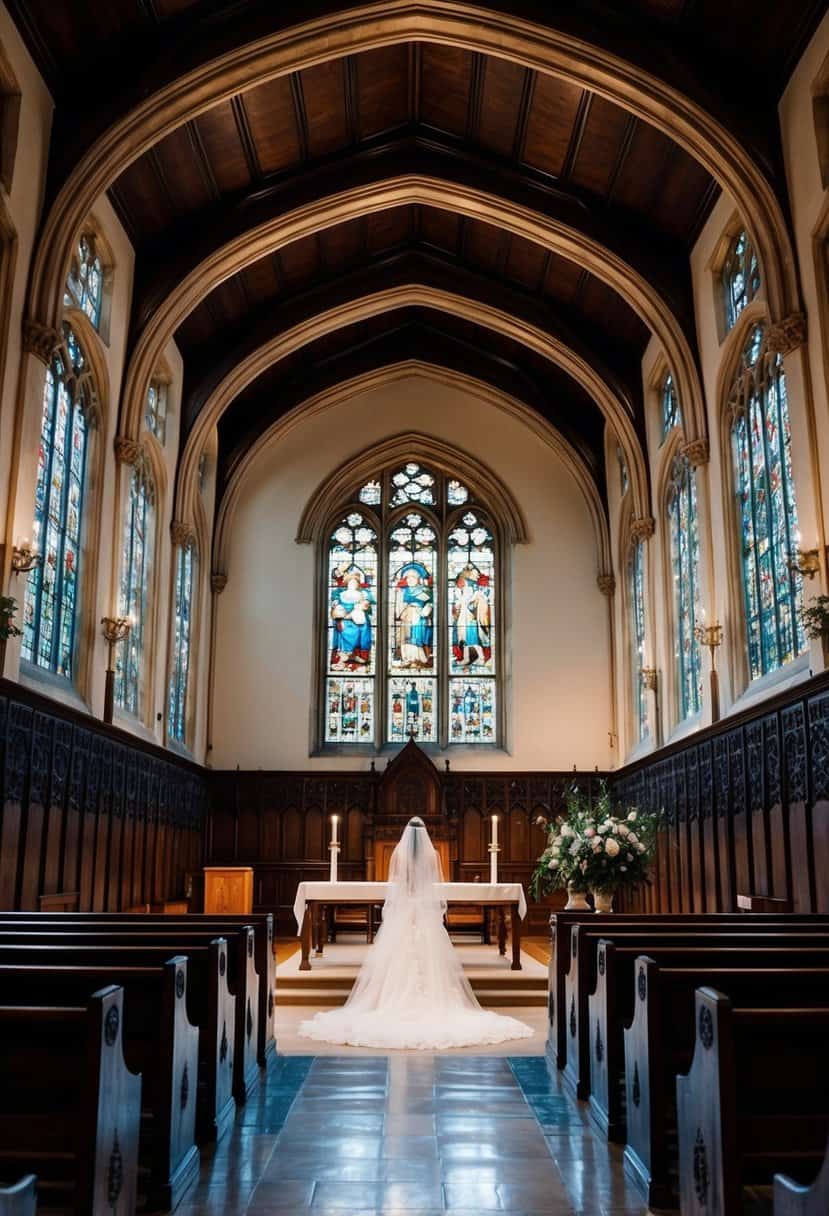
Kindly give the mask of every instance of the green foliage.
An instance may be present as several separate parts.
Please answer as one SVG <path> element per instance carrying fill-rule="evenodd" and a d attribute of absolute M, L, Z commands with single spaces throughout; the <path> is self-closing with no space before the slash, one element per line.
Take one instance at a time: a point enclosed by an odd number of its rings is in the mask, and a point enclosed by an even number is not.
<path fill-rule="evenodd" d="M 613 814 L 608 788 L 603 784 L 598 798 L 591 804 L 586 795 L 575 789 L 568 794 L 565 814 L 547 825 L 548 840 L 531 879 L 530 892 L 536 900 L 552 890 L 570 885 L 577 891 L 609 891 L 637 885 L 648 880 L 648 872 L 654 853 L 658 817 L 631 807 Z"/>
<path fill-rule="evenodd" d="M 818 639 L 829 634 L 829 596 L 822 595 L 815 597 L 811 597 L 810 606 L 803 609 L 802 616 L 805 632 L 810 639 Z"/>
<path fill-rule="evenodd" d="M 17 609 L 17 602 L 14 597 L 0 596 L 0 642 L 20 636 L 21 630 L 16 626 L 14 619 Z"/>

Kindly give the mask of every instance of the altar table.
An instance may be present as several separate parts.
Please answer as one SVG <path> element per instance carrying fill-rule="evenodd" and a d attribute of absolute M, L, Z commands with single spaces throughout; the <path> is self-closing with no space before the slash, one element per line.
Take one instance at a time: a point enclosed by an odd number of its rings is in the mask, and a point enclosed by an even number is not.
<path fill-rule="evenodd" d="M 312 945 L 312 933 L 322 907 L 346 905 L 367 907 L 370 916 L 373 908 L 384 902 L 390 886 L 388 882 L 342 882 L 308 881 L 299 883 L 294 906 L 294 913 L 300 934 L 302 951 L 300 971 L 310 970 L 310 956 Z M 527 906 L 523 886 L 519 883 L 489 883 L 454 882 L 437 884 L 440 890 L 440 898 L 448 905 L 475 905 L 487 908 L 497 908 L 499 913 L 499 950 L 504 955 L 506 946 L 505 935 L 504 910 L 509 906 L 512 950 L 511 970 L 521 970 L 520 953 L 521 930 L 520 921 L 526 916 Z M 317 954 L 322 954 L 322 935 L 317 932 Z"/>

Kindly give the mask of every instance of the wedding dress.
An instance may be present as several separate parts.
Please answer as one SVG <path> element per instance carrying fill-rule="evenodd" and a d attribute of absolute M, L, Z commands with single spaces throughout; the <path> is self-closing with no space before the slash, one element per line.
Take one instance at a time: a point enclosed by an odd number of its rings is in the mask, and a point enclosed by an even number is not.
<path fill-rule="evenodd" d="M 443 922 L 445 907 L 440 895 L 440 862 L 421 818 L 411 819 L 391 857 L 388 891 L 381 926 L 344 1007 L 319 1013 L 300 1024 L 299 1036 L 330 1043 L 379 1048 L 433 1050 L 492 1044 L 532 1036 L 532 1029 L 518 1020 L 481 1009 L 473 992 Z"/>

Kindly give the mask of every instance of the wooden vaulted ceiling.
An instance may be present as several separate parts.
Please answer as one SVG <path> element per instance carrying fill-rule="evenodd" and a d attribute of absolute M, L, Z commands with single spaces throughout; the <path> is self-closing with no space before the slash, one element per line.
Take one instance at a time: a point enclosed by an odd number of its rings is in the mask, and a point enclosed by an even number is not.
<path fill-rule="evenodd" d="M 327 192 L 415 165 L 446 180 L 461 180 L 596 234 L 656 283 L 693 343 L 694 327 L 687 255 L 719 192 L 715 181 L 690 154 L 651 125 L 597 94 L 509 61 L 444 44 L 406 41 L 329 61 L 246 89 L 181 125 L 138 157 L 111 185 L 109 195 L 137 250 L 131 343 L 185 271 L 259 218 Z M 614 381 L 643 433 L 639 362 L 650 332 L 627 299 L 576 263 L 486 222 L 427 205 L 409 205 L 363 215 L 283 246 L 220 283 L 181 323 L 175 335 L 185 360 L 185 432 L 219 376 L 257 340 L 285 325 L 285 319 L 411 277 L 492 301 L 572 339 Z M 343 7 L 316 0 L 300 5 L 259 0 L 7 0 L 13 15 L 57 102 L 48 195 L 53 197 L 73 158 L 121 113 L 192 63 L 277 24 L 283 27 Z M 780 176 L 774 105 L 800 52 L 826 7 L 823 0 L 791 0 L 785 5 L 731 0 L 726 11 L 712 0 L 578 0 L 552 15 L 546 3 L 499 5 L 534 21 L 559 20 L 660 71 L 676 70 L 693 91 L 733 119 L 771 173 Z M 451 368 L 474 370 L 539 410 L 579 449 L 601 485 L 602 420 L 597 407 L 558 367 L 514 342 L 434 309 L 408 308 L 320 339 L 276 365 L 247 388 L 226 414 L 220 428 L 220 467 L 227 467 L 256 435 L 306 390 L 389 360 L 424 357 Z"/>

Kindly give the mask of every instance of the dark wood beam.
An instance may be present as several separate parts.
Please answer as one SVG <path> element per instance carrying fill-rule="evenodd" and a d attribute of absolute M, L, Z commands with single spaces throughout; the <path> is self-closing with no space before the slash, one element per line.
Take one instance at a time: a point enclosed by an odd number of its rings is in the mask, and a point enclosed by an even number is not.
<path fill-rule="evenodd" d="M 178 215 L 178 208 L 168 180 L 159 156 L 157 151 L 157 147 L 153 146 L 147 154 L 150 165 L 164 195 L 170 209 L 171 214 Z"/>
<path fill-rule="evenodd" d="M 580 98 L 569 141 L 559 178 L 560 181 L 565 182 L 569 180 L 578 157 L 584 137 L 586 126 L 593 100 L 593 94 L 586 90 L 583 90 Z"/>
<path fill-rule="evenodd" d="M 344 58 L 344 102 L 347 127 L 351 144 L 356 145 L 360 139 L 358 72 L 358 61 L 356 56 L 350 55 Z"/>
<path fill-rule="evenodd" d="M 519 165 L 523 162 L 527 133 L 529 117 L 531 111 L 537 76 L 536 71 L 529 69 L 525 69 L 513 144 L 512 154 L 514 162 Z"/>
<path fill-rule="evenodd" d="M 483 91 L 486 69 L 486 57 L 478 53 L 473 53 L 471 64 L 470 84 L 468 98 L 466 124 L 466 138 L 475 145 L 478 141 L 480 130 L 480 121 Z"/>
<path fill-rule="evenodd" d="M 300 159 L 307 162 L 309 158 L 309 136 L 307 115 L 305 106 L 302 82 L 299 73 L 293 72 L 289 78 L 298 143 L 300 151 Z"/>
<path fill-rule="evenodd" d="M 215 203 L 220 201 L 222 196 L 209 157 L 205 148 L 197 122 L 193 121 L 185 124 L 185 131 L 190 143 L 199 171 L 208 193 Z"/>
<path fill-rule="evenodd" d="M 626 163 L 638 125 L 638 119 L 633 115 L 629 115 L 619 146 L 616 158 L 605 194 L 605 201 L 608 203 L 612 202 L 616 187 Z"/>
<path fill-rule="evenodd" d="M 238 134 L 251 180 L 255 183 L 262 180 L 263 175 L 244 100 L 242 94 L 235 94 L 231 101 L 232 109 Z"/>
<path fill-rule="evenodd" d="M 134 217 L 119 186 L 118 181 L 110 187 L 108 194 L 114 209 L 133 247 L 137 246 L 139 230 Z"/>
<path fill-rule="evenodd" d="M 409 43 L 408 52 L 408 85 L 409 91 L 408 102 L 409 118 L 411 123 L 417 125 L 420 121 L 420 109 L 422 74 L 422 55 L 421 42 Z"/>

